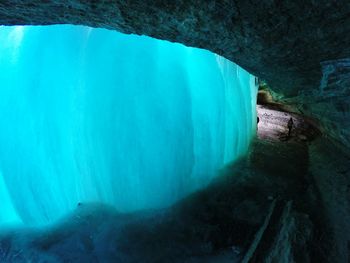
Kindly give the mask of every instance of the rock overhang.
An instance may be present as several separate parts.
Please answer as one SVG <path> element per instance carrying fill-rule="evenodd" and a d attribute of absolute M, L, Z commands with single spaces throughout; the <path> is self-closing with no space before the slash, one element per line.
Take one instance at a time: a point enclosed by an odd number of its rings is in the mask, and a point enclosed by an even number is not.
<path fill-rule="evenodd" d="M 235 62 L 255 75 L 266 80 L 274 90 L 288 96 L 296 96 L 301 91 L 318 88 L 321 77 L 321 61 L 350 57 L 350 33 L 350 3 L 344 0 L 338 1 L 286 1 L 230 0 L 212 1 L 185 0 L 173 2 L 169 0 L 143 1 L 139 0 L 127 1 L 118 0 L 112 1 L 81 1 L 77 0 L 67 1 L 40 1 L 15 0 L 0 2 L 0 25 L 20 25 L 78 24 L 96 27 L 102 27 L 128 33 L 141 34 L 210 50 L 223 56 Z"/>

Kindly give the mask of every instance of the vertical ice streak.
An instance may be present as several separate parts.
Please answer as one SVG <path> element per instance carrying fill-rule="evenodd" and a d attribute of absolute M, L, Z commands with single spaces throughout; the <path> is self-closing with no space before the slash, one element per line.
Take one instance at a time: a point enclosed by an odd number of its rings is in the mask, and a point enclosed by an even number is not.
<path fill-rule="evenodd" d="M 66 25 L 43 27 L 0 27 L 0 34 L 0 163 L 0 203 L 5 212 L 0 217 L 0 225 L 6 222 L 21 222 L 28 224 L 42 224 L 56 219 L 75 207 L 78 202 L 102 202 L 111 204 L 122 211 L 162 207 L 169 205 L 191 192 L 208 184 L 219 168 L 245 153 L 255 129 L 255 102 L 256 90 L 253 77 L 235 64 L 207 51 L 145 37 L 121 34 L 113 31 Z"/>
<path fill-rule="evenodd" d="M 1 207 L 0 220 L 0 224 L 10 224 L 17 223 L 21 222 L 16 210 L 13 205 L 11 197 L 9 193 L 6 185 L 3 178 L 2 174 L 0 172 L 0 193 Z"/>

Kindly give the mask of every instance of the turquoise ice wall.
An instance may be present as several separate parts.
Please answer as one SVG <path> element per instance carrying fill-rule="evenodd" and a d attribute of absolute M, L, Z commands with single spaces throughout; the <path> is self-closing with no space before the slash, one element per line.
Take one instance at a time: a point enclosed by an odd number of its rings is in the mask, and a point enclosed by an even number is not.
<path fill-rule="evenodd" d="M 63 25 L 43 27 L 0 27 L 0 202 L 1 206 L 0 223 L 22 222 L 26 224 L 39 224 L 51 222 L 76 207 L 78 202 L 102 202 L 111 204 L 121 211 L 133 211 L 138 209 L 163 207 L 208 184 L 220 168 L 245 153 L 255 129 L 255 112 L 256 90 L 253 77 L 235 64 L 208 51 L 144 37 L 123 34 L 112 31 L 76 26 Z"/>

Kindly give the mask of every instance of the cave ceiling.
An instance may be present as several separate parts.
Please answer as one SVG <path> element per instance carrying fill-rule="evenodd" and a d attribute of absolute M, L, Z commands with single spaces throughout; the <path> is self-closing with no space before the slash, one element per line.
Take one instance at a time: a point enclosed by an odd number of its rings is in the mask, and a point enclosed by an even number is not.
<path fill-rule="evenodd" d="M 290 97 L 318 88 L 321 77 L 321 62 L 331 60 L 350 57 L 350 1 L 336 0 L 283 1 L 265 0 L 237 0 L 233 1 L 213 0 L 202 1 L 196 0 L 155 0 L 151 1 L 139 0 L 108 0 L 104 1 L 82 0 L 58 1 L 52 0 L 40 1 L 20 0 L 0 1 L 0 25 L 31 25 L 74 24 L 111 29 L 123 32 L 150 36 L 210 50 L 235 62 L 253 74 L 267 81 L 275 91 Z"/>

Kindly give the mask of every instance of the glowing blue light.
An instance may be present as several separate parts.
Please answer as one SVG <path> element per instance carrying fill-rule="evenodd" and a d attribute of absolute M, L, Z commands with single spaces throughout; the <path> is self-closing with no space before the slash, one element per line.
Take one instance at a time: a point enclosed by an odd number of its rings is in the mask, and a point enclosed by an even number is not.
<path fill-rule="evenodd" d="M 245 153 L 255 129 L 255 102 L 256 90 L 253 77 L 236 65 L 210 52 L 150 38 L 123 34 L 112 31 L 76 26 L 63 25 L 44 27 L 0 27 L 0 198 L 1 208 L 0 223 L 21 221 L 27 224 L 42 224 L 56 219 L 76 207 L 77 203 L 95 201 L 111 204 L 121 211 L 163 207 L 208 184 L 219 168 Z"/>

